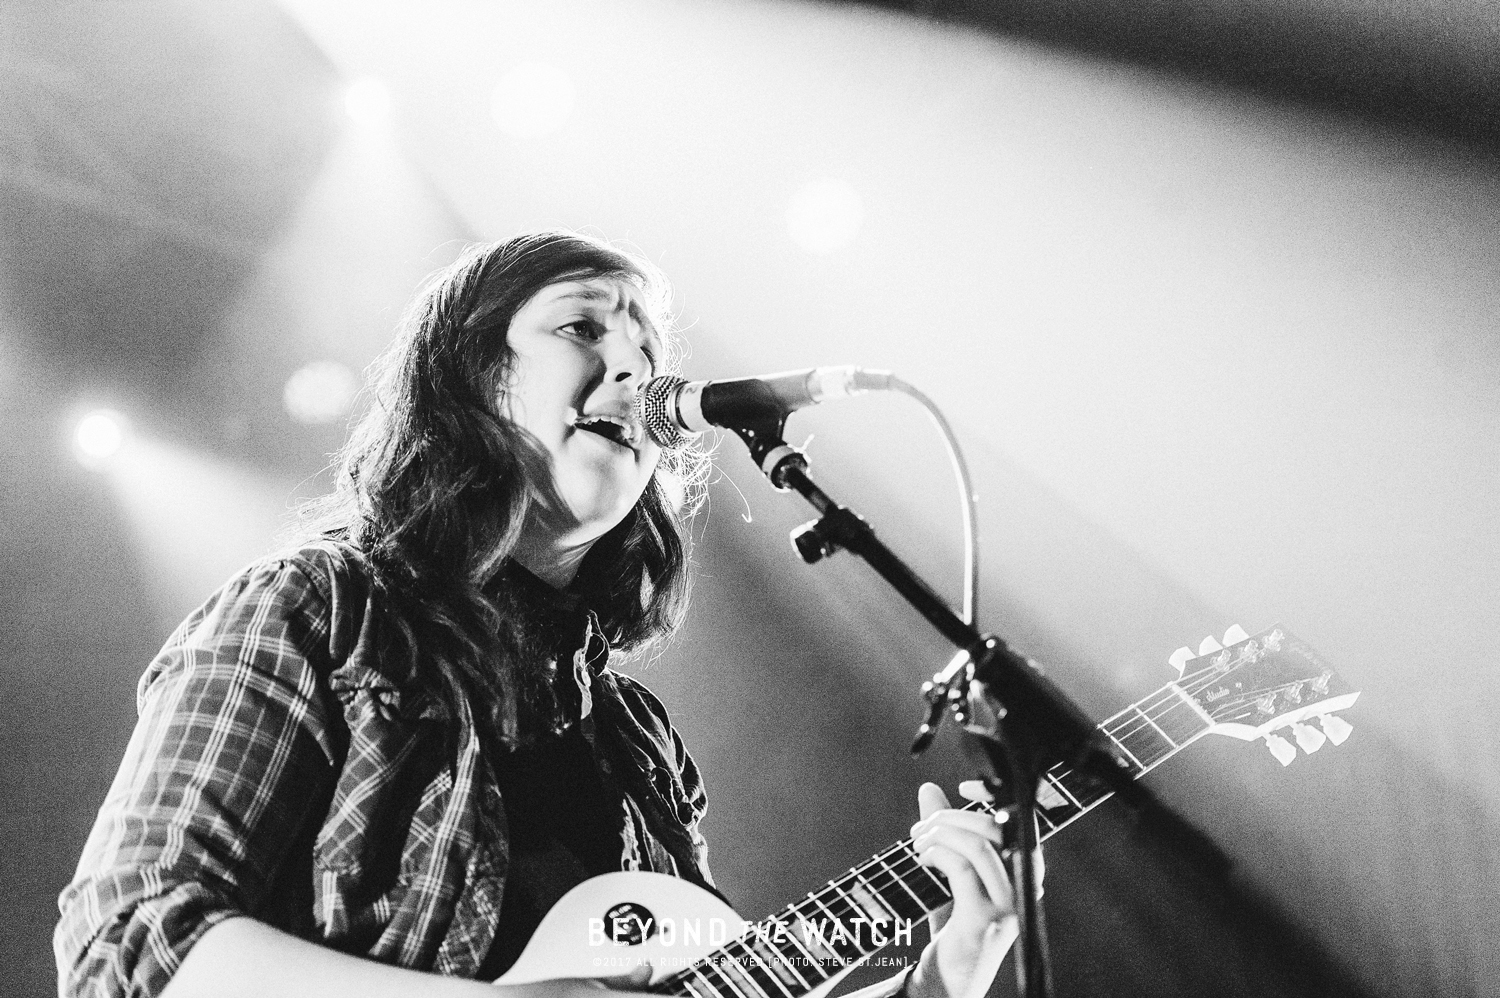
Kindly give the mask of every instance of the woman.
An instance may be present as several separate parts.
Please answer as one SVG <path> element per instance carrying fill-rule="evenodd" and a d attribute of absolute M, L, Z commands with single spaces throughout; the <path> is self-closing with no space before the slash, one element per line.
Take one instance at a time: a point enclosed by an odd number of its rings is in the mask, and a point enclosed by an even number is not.
<path fill-rule="evenodd" d="M 55 939 L 62 993 L 85 995 L 490 995 L 552 901 L 589 875 L 628 868 L 670 873 L 712 888 L 699 826 L 705 798 L 697 770 L 659 703 L 643 686 L 606 668 L 610 650 L 633 651 L 671 632 L 685 607 L 686 553 L 680 522 L 697 504 L 702 458 L 689 452 L 664 456 L 631 415 L 634 392 L 673 362 L 664 283 L 649 264 L 575 233 L 543 232 L 472 250 L 428 286 L 380 367 L 370 408 L 346 449 L 337 491 L 316 506 L 316 538 L 295 551 L 250 565 L 181 625 L 140 681 L 138 727 L 68 889 Z M 996 853 L 998 829 L 981 815 L 951 810 L 938 787 L 924 786 L 914 833 L 922 861 L 946 875 L 956 902 L 911 974 L 874 989 L 925 998 L 977 998 L 988 986 L 1015 932 L 1008 883 Z M 640 978 L 501 986 L 519 998 L 579 998 L 642 985 Z"/>

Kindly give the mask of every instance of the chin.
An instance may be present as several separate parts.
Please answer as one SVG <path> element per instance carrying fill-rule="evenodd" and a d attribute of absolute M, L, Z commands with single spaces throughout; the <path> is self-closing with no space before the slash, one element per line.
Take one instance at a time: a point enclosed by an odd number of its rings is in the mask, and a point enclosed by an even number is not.
<path fill-rule="evenodd" d="M 568 497 L 568 506 L 578 527 L 576 533 L 580 542 L 597 540 L 625 519 L 634 505 L 634 501 L 626 503 L 622 497 L 598 497 L 590 501 L 576 501 L 574 497 Z"/>

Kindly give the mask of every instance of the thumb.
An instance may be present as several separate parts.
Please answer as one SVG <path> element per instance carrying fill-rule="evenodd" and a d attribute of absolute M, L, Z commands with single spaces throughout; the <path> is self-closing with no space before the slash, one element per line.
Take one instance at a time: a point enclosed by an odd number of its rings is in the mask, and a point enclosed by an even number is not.
<path fill-rule="evenodd" d="M 925 819 L 937 811 L 946 809 L 951 806 L 947 797 L 943 790 L 935 783 L 928 782 L 921 785 L 918 794 L 920 817 Z"/>

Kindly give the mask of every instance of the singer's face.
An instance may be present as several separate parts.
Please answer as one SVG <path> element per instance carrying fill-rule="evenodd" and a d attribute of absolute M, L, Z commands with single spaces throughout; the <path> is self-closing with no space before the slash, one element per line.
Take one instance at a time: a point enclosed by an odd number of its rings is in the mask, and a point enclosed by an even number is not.
<path fill-rule="evenodd" d="M 574 544 L 592 541 L 620 522 L 640 498 L 657 466 L 661 452 L 633 416 L 632 403 L 637 390 L 654 372 L 655 359 L 662 356 L 662 345 L 640 291 L 625 281 L 603 277 L 556 283 L 543 288 L 514 315 L 506 337 L 515 357 L 513 374 L 500 396 L 501 411 L 537 439 L 550 457 L 552 483 L 564 509 L 549 510 L 545 520 L 555 542 Z"/>

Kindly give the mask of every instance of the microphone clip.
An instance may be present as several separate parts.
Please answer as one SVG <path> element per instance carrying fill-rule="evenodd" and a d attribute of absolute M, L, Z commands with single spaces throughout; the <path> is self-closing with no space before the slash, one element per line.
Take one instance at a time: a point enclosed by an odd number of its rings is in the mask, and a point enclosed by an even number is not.
<path fill-rule="evenodd" d="M 786 443 L 782 436 L 787 417 L 783 416 L 777 419 L 734 427 L 733 430 L 746 444 L 752 459 L 777 491 L 786 492 L 792 490 L 791 474 L 793 468 L 805 472 L 809 465 L 805 452 Z"/>
<path fill-rule="evenodd" d="M 852 545 L 858 547 L 861 541 L 872 533 L 872 529 L 865 520 L 846 506 L 835 506 L 821 517 L 795 528 L 790 535 L 793 546 L 803 561 L 810 565 Z"/>

